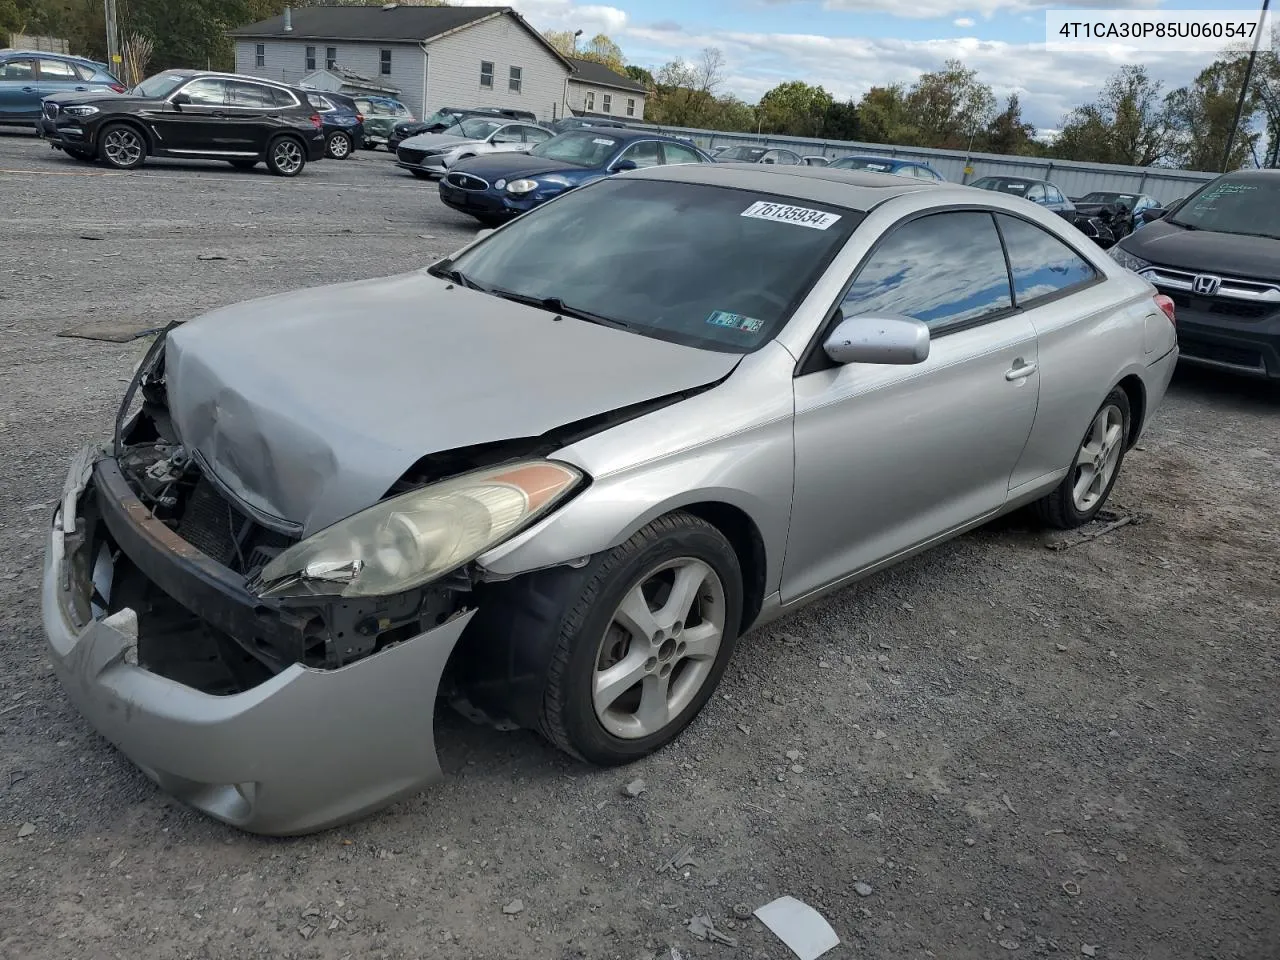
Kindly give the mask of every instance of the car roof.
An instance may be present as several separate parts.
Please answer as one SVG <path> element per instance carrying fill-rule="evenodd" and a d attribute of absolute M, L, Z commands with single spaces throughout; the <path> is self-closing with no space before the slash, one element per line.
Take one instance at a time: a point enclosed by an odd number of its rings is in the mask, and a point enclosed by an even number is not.
<path fill-rule="evenodd" d="M 752 163 L 720 163 L 655 166 L 627 172 L 623 176 L 704 184 L 771 193 L 846 207 L 855 210 L 866 211 L 889 199 L 923 190 L 945 189 L 948 185 L 906 178 L 890 174 L 843 170 L 812 166 L 777 166 Z"/>

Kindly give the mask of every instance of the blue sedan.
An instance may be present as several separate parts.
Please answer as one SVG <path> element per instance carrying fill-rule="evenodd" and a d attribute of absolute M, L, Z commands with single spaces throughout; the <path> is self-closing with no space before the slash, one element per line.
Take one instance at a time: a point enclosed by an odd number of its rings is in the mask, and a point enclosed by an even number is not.
<path fill-rule="evenodd" d="M 844 156 L 828 164 L 830 169 L 862 170 L 887 173 L 902 176 L 907 176 L 934 182 L 944 182 L 945 178 L 925 162 L 911 159 L 865 155 Z"/>
<path fill-rule="evenodd" d="M 523 153 L 502 153 L 476 157 L 455 163 L 438 187 L 441 200 L 449 207 L 468 214 L 490 227 L 503 223 L 571 189 L 622 171 L 658 165 L 713 162 L 710 157 L 688 142 L 673 137 L 636 130 L 609 128 L 581 128 L 562 133 Z"/>

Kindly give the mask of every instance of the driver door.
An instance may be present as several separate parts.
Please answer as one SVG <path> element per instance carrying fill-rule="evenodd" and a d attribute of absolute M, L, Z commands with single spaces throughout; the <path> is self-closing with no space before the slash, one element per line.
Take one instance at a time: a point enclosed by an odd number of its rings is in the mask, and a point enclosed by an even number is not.
<path fill-rule="evenodd" d="M 1005 504 L 1012 476 L 1031 433 L 1038 401 L 1037 339 L 1029 319 L 1013 310 L 1008 269 L 992 215 L 981 211 L 955 211 L 914 217 L 889 230 L 859 269 L 839 307 L 845 318 L 877 314 L 909 315 L 930 325 L 931 343 L 928 359 L 917 365 L 833 364 L 820 349 L 795 379 L 795 475 L 792 519 L 782 578 L 782 601 L 787 604 L 993 514 Z"/>

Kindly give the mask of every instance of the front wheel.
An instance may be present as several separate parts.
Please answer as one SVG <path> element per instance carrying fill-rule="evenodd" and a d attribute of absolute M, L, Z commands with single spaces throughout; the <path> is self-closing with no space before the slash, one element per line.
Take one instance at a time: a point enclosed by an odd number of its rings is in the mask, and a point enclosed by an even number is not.
<path fill-rule="evenodd" d="M 1090 423 L 1066 476 L 1056 489 L 1033 506 L 1044 524 L 1061 529 L 1072 529 L 1092 521 L 1105 504 L 1118 477 L 1130 431 L 1131 412 L 1128 397 L 1124 390 L 1118 387 L 1110 392 Z"/>
<path fill-rule="evenodd" d="M 654 521 L 625 543 L 593 558 L 586 578 L 576 596 L 561 597 L 560 629 L 543 690 L 540 724 L 542 733 L 561 750 L 598 765 L 617 765 L 639 760 L 676 738 L 705 705 L 719 683 L 734 648 L 740 626 L 743 590 L 740 563 L 730 543 L 718 529 L 694 515 L 678 512 Z"/>
<path fill-rule="evenodd" d="M 341 160 L 349 157 L 352 150 L 352 141 L 350 136 L 343 132 L 339 131 L 331 134 L 326 143 L 326 154 L 329 158 Z"/>
<path fill-rule="evenodd" d="M 141 165 L 145 159 L 147 152 L 145 140 L 140 132 L 128 124 L 118 123 L 108 125 L 100 135 L 98 157 L 111 166 L 121 170 L 132 170 Z"/>
<path fill-rule="evenodd" d="M 266 158 L 267 167 L 273 174 L 284 177 L 293 177 L 298 175 L 305 166 L 306 160 L 303 146 L 298 140 L 288 136 L 281 136 L 268 145 Z"/>

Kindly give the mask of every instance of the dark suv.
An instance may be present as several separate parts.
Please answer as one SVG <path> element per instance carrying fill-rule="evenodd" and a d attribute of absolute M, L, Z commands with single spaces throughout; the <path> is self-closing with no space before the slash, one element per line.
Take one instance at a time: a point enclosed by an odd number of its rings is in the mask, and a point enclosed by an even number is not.
<path fill-rule="evenodd" d="M 321 160 L 326 146 L 322 118 L 308 102 L 306 91 L 253 77 L 201 71 L 171 70 L 154 75 L 124 94 L 67 93 L 44 98 L 43 110 L 52 145 L 81 160 L 97 160 L 123 171 L 139 167 L 148 156 L 188 159 L 225 160 L 237 168 L 248 169 L 263 161 L 271 172 L 284 177 L 297 176 L 309 160 Z"/>
<path fill-rule="evenodd" d="M 1161 292 L 1172 298 L 1176 307 L 1180 360 L 1252 376 L 1280 380 L 1280 170 L 1263 169 L 1234 172 L 1217 178 L 1167 211 L 1146 211 L 1147 225 L 1122 239 L 1110 252 L 1117 262 L 1149 280 Z"/>

